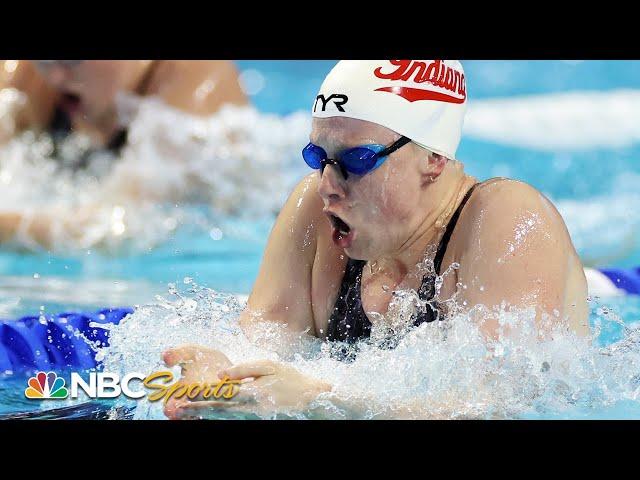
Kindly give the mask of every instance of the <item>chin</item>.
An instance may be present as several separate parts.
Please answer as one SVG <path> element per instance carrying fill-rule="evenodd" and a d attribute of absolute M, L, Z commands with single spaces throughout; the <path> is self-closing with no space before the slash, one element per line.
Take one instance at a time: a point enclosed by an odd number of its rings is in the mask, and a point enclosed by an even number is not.
<path fill-rule="evenodd" d="M 344 250 L 348 257 L 354 260 L 368 260 L 372 258 L 371 253 L 365 249 L 356 244 L 354 244 L 344 249 Z"/>
<path fill-rule="evenodd" d="M 362 260 L 357 253 L 358 252 L 354 252 L 353 248 L 346 248 L 348 249 L 344 249 L 345 254 L 351 259 L 356 260 Z"/>

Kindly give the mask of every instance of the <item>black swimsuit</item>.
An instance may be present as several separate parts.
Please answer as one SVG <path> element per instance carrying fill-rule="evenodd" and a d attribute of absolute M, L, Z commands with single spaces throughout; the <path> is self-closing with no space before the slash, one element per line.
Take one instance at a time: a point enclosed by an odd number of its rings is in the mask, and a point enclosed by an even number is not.
<path fill-rule="evenodd" d="M 362 270 L 367 261 L 349 259 L 346 268 L 336 303 L 328 323 L 327 337 L 329 341 L 347 342 L 351 344 L 359 340 L 370 336 L 371 324 L 362 307 L 361 288 Z M 426 301 L 426 310 L 417 314 L 413 323 L 415 326 L 428 322 L 444 318 L 438 306 L 431 305 L 435 292 L 436 275 L 425 275 L 418 293 L 421 300 Z M 438 246 L 434 261 L 434 271 L 439 274 L 443 258 L 448 244 L 461 212 L 477 185 L 476 183 L 468 191 L 453 215 Z M 341 349 L 339 357 L 354 358 L 345 351 Z"/>
<path fill-rule="evenodd" d="M 59 153 L 61 143 L 72 131 L 72 123 L 69 115 L 60 108 L 56 107 L 48 128 L 53 140 L 53 150 L 52 157 L 57 158 Z M 122 128 L 116 131 L 104 149 L 110 151 L 118 155 L 127 142 L 128 129 Z M 148 69 L 135 92 L 142 97 L 149 90 L 153 78 L 159 66 L 164 61 L 154 61 Z M 97 149 L 91 149 L 81 154 L 74 167 L 77 169 L 87 168 L 89 157 Z"/>
<path fill-rule="evenodd" d="M 51 155 L 54 158 L 59 158 L 60 154 L 60 146 L 73 130 L 71 120 L 68 114 L 58 107 L 57 107 L 54 112 L 49 128 L 50 133 L 53 141 L 53 151 Z M 127 129 L 120 129 L 114 135 L 106 146 L 105 150 L 111 151 L 118 155 L 127 141 Z M 74 159 L 73 170 L 81 170 L 88 166 L 90 155 L 96 151 L 96 149 L 89 149 L 82 152 L 79 158 Z"/>

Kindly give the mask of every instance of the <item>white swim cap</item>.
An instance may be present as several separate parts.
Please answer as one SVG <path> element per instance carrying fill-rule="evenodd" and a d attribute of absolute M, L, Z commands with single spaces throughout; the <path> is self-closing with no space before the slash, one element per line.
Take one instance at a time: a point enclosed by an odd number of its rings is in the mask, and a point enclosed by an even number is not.
<path fill-rule="evenodd" d="M 338 63 L 326 77 L 314 102 L 312 112 L 313 117 L 324 118 L 339 116 L 369 121 L 383 126 L 409 138 L 416 143 L 432 151 L 453 159 L 460 141 L 466 106 L 466 86 L 463 68 L 459 61 L 451 60 L 343 60 Z"/>

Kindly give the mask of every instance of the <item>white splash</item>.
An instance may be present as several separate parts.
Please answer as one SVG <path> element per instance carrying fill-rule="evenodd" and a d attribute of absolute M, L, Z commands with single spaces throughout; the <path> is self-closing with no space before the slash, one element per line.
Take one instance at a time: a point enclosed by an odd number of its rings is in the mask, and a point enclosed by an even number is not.
<path fill-rule="evenodd" d="M 606 91 L 581 91 L 487 99 L 470 101 L 468 114 L 465 119 L 464 135 L 493 142 L 538 150 L 554 152 L 560 150 L 582 151 L 598 148 L 617 148 L 629 146 L 640 141 L 640 90 L 623 89 Z"/>
<path fill-rule="evenodd" d="M 607 266 L 620 262 L 633 255 L 640 247 L 640 218 L 632 207 L 640 202 L 640 196 L 635 185 L 626 185 L 622 182 L 616 181 L 617 189 L 614 193 L 609 193 L 585 199 L 568 199 L 552 200 L 565 221 L 575 247 L 580 253 L 584 266 L 602 267 Z"/>
<path fill-rule="evenodd" d="M 217 114 L 207 117 L 189 115 L 169 107 L 158 99 L 120 96 L 118 100 L 122 122 L 129 125 L 128 144 L 118 157 L 103 151 L 89 153 L 86 168 L 77 168 L 78 160 L 90 147 L 87 137 L 73 133 L 61 145 L 57 158 L 51 158 L 53 144 L 49 135 L 27 131 L 0 145 L 0 182 L 4 194 L 0 215 L 17 211 L 24 218 L 14 243 L 20 248 L 39 249 L 28 233 L 30 224 L 43 222 L 43 218 L 52 220 L 50 235 L 52 251 L 68 253 L 95 247 L 110 251 L 121 249 L 125 246 L 140 250 L 151 248 L 164 240 L 180 225 L 197 223 L 187 206 L 197 204 L 207 206 L 210 215 L 237 215 L 252 218 L 276 214 L 304 170 L 299 151 L 306 142 L 310 126 L 308 115 L 301 112 L 285 117 L 260 113 L 252 107 L 225 106 Z"/>
<path fill-rule="evenodd" d="M 237 318 L 243 307 L 234 297 L 191 285 L 186 293 L 171 287 L 173 299 L 159 298 L 158 304 L 141 307 L 119 325 L 111 328 L 111 346 L 100 351 L 106 370 L 123 373 L 133 371 L 150 372 L 165 369 L 159 357 L 164 349 L 187 343 L 202 345 L 221 350 L 233 363 L 267 358 L 288 364 L 305 374 L 333 384 L 332 391 L 317 398 L 306 411 L 287 414 L 296 418 L 518 418 L 552 415 L 577 418 L 604 411 L 623 402 L 632 402 L 636 412 L 640 411 L 640 329 L 627 328 L 613 311 L 592 301 L 595 329 L 591 338 L 580 338 L 568 332 L 564 324 L 556 320 L 547 341 L 539 341 L 534 309 L 515 310 L 504 307 L 489 309 L 480 305 L 467 314 L 455 313 L 445 321 L 424 324 L 417 328 L 393 332 L 395 349 L 378 348 L 388 340 L 389 329 L 380 334 L 372 331 L 373 342 L 359 344 L 356 360 L 350 363 L 337 360 L 332 354 L 335 347 L 303 335 L 295 342 L 282 346 L 284 336 L 277 325 L 264 330 L 255 343 L 249 342 L 237 325 Z M 135 418 L 164 418 L 161 405 L 143 400 L 136 403 Z M 609 324 L 623 329 L 623 340 L 606 347 L 598 347 L 597 337 Z M 486 339 L 478 328 L 488 317 L 497 318 L 505 334 L 492 341 Z M 412 295 L 400 295 L 398 302 L 416 305 Z M 227 418 L 226 412 L 213 412 L 213 417 Z M 264 418 L 281 418 L 274 414 L 264 414 Z"/>

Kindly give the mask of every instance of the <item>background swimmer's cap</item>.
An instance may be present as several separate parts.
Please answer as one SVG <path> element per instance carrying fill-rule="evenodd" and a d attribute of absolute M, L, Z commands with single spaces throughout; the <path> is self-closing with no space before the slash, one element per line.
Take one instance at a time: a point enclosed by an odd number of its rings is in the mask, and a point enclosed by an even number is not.
<path fill-rule="evenodd" d="M 364 120 L 379 124 L 407 137 L 424 147 L 453 159 L 460 141 L 467 101 L 465 77 L 460 61 L 449 60 L 343 60 L 338 63 L 326 77 L 314 102 L 312 110 L 313 117 L 324 118 L 339 116 Z"/>

